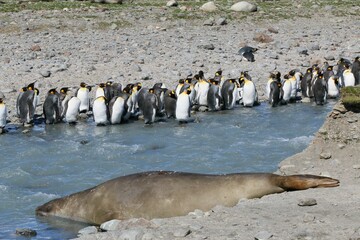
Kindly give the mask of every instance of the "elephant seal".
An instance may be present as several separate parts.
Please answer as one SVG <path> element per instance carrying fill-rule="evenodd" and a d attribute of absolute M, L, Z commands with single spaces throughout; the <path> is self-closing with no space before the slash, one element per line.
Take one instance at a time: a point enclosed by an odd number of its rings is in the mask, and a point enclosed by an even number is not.
<path fill-rule="evenodd" d="M 216 175 L 161 171 L 134 174 L 120 177 L 110 180 L 92 188 L 60 198 L 52 200 L 36 208 L 36 215 L 41 216 L 55 216 L 93 224 L 99 224 L 114 219 L 146 218 L 144 219 L 163 218 L 185 215 L 196 209 L 207 211 L 219 204 L 229 207 L 236 205 L 240 199 L 260 198 L 265 195 L 287 191 L 321 187 L 335 187 L 339 185 L 339 181 L 331 178 L 311 175 L 299 175 L 283 176 L 267 173 L 238 173 L 222 175 Z"/>

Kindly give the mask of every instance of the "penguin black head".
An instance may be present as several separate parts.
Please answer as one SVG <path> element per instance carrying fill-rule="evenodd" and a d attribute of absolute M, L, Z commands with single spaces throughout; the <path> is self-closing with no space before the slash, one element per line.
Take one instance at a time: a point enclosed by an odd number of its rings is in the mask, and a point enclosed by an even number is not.
<path fill-rule="evenodd" d="M 220 68 L 217 72 L 216 70 L 215 76 L 221 76 L 222 74 L 222 70 Z"/>
<path fill-rule="evenodd" d="M 110 80 L 106 82 L 106 86 L 112 86 L 113 85 L 113 81 L 110 81 Z"/>
<path fill-rule="evenodd" d="M 208 81 L 212 84 L 216 85 L 216 81 L 217 82 L 214 78 L 209 78 Z"/>
<path fill-rule="evenodd" d="M 198 74 L 199 78 L 200 79 L 204 79 L 204 73 L 201 69 Z"/>
<path fill-rule="evenodd" d="M 186 78 L 185 82 L 189 84 L 191 84 L 192 80 L 191 76 L 190 78 L 188 78 L 190 77 Z"/>
<path fill-rule="evenodd" d="M 171 91 L 170 91 L 168 95 L 173 98 L 176 98 L 176 94 L 174 90 L 173 90 Z"/>
<path fill-rule="evenodd" d="M 99 86 L 101 88 L 105 88 L 106 86 L 106 84 L 104 83 L 100 83 Z"/>
<path fill-rule="evenodd" d="M 153 88 L 150 88 L 148 91 L 149 93 L 154 94 L 155 92 Z"/>
<path fill-rule="evenodd" d="M 65 94 L 69 91 L 69 87 L 64 87 L 60 89 L 60 92 L 64 94 Z"/>
<path fill-rule="evenodd" d="M 34 91 L 36 95 L 39 95 L 40 92 L 38 88 L 35 88 Z"/>
<path fill-rule="evenodd" d="M 34 90 L 35 89 L 35 85 L 36 81 L 34 82 L 29 84 L 27 87 L 28 90 Z"/>
<path fill-rule="evenodd" d="M 318 76 L 319 79 L 323 79 L 323 74 L 321 73 L 319 73 Z"/>
<path fill-rule="evenodd" d="M 328 71 L 332 71 L 333 70 L 333 66 L 328 66 L 327 69 Z"/>
<path fill-rule="evenodd" d="M 4 103 L 3 102 L 3 98 L 0 98 L 0 104 Z"/>
<path fill-rule="evenodd" d="M 54 89 L 50 89 L 48 92 L 48 94 L 56 94 L 57 93 L 56 88 L 52 88 Z"/>
<path fill-rule="evenodd" d="M 185 80 L 183 79 L 179 79 L 178 83 L 180 84 L 184 84 Z"/>
<path fill-rule="evenodd" d="M 242 71 L 240 75 L 240 79 L 241 77 L 246 79 L 251 80 L 251 78 L 249 74 L 248 75 L 248 71 Z"/>
<path fill-rule="evenodd" d="M 312 73 L 313 68 L 312 70 L 312 68 L 308 68 L 307 71 L 307 73 Z"/>
<path fill-rule="evenodd" d="M 189 95 L 191 93 L 191 89 L 189 87 L 186 91 L 187 94 Z"/>
<path fill-rule="evenodd" d="M 136 90 L 139 91 L 141 89 L 142 85 L 139 81 L 138 83 L 135 84 Z"/>
<path fill-rule="evenodd" d="M 163 87 L 163 83 L 155 83 L 153 86 L 153 88 L 162 88 Z"/>
<path fill-rule="evenodd" d="M 132 89 L 134 86 L 134 84 L 127 84 L 123 90 L 124 93 L 126 93 L 130 94 Z"/>
<path fill-rule="evenodd" d="M 295 75 L 296 71 L 297 70 L 292 70 L 287 74 L 292 77 Z"/>
<path fill-rule="evenodd" d="M 22 87 L 20 90 L 20 92 L 25 92 L 29 89 L 26 87 Z"/>
<path fill-rule="evenodd" d="M 357 56 L 354 61 L 355 62 L 360 62 L 360 56 Z"/>
<path fill-rule="evenodd" d="M 289 74 L 285 74 L 284 77 L 284 79 L 289 79 L 290 78 Z"/>
<path fill-rule="evenodd" d="M 345 69 L 350 69 L 350 64 L 346 63 L 344 65 Z"/>
<path fill-rule="evenodd" d="M 88 85 L 84 82 L 81 82 L 80 85 L 81 88 L 84 88 Z"/>

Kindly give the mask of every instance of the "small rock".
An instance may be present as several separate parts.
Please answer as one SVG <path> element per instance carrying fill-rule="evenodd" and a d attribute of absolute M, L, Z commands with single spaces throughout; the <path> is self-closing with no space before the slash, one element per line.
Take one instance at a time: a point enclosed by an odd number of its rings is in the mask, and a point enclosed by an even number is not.
<path fill-rule="evenodd" d="M 351 166 L 354 168 L 352 169 L 360 169 L 360 164 L 355 165 Z"/>
<path fill-rule="evenodd" d="M 322 152 L 321 154 L 320 152 L 320 159 L 330 159 L 332 157 L 331 153 L 326 152 Z"/>
<path fill-rule="evenodd" d="M 324 59 L 328 61 L 332 61 L 336 59 L 335 58 L 333 55 L 327 55 L 329 56 L 325 56 Z"/>
<path fill-rule="evenodd" d="M 208 19 L 204 22 L 204 24 L 202 25 L 207 26 L 213 26 L 214 24 L 214 19 L 212 18 Z"/>
<path fill-rule="evenodd" d="M 353 123 L 357 122 L 357 119 L 354 119 L 350 118 L 346 120 L 349 122 L 347 123 Z"/>
<path fill-rule="evenodd" d="M 98 232 L 98 228 L 94 226 L 91 226 L 84 228 L 78 231 L 80 232 L 77 233 L 84 235 L 93 234 Z"/>
<path fill-rule="evenodd" d="M 28 129 L 26 129 L 21 132 L 24 134 L 26 134 L 30 132 L 30 130 Z"/>
<path fill-rule="evenodd" d="M 11 61 L 11 59 L 7 57 L 4 58 L 4 63 L 10 63 Z"/>
<path fill-rule="evenodd" d="M 265 240 L 269 239 L 274 235 L 266 231 L 262 231 L 258 233 L 254 236 L 255 240 Z"/>
<path fill-rule="evenodd" d="M 110 27 L 111 30 L 116 30 L 118 26 L 116 25 L 118 24 L 112 23 Z"/>
<path fill-rule="evenodd" d="M 324 8 L 325 11 L 331 11 L 333 8 L 334 7 L 330 5 L 326 5 Z"/>
<path fill-rule="evenodd" d="M 204 4 L 200 7 L 200 10 L 207 12 L 213 12 L 218 10 L 218 9 L 214 2 L 213 1 L 209 1 L 211 2 L 208 2 Z"/>
<path fill-rule="evenodd" d="M 215 48 L 216 47 L 212 44 L 205 44 L 207 45 L 202 45 L 197 47 L 202 48 L 208 50 L 214 50 Z"/>
<path fill-rule="evenodd" d="M 333 109 L 333 111 L 336 111 L 343 114 L 347 112 L 348 110 L 343 106 L 345 105 L 340 104 L 336 104 Z"/>
<path fill-rule="evenodd" d="M 309 223 L 314 221 L 315 220 L 315 216 L 308 214 L 306 214 L 303 218 L 303 222 L 305 223 Z"/>
<path fill-rule="evenodd" d="M 340 149 L 343 149 L 347 146 L 345 144 L 341 143 L 339 144 L 338 145 L 339 150 Z"/>
<path fill-rule="evenodd" d="M 257 11 L 257 6 L 248 2 L 244 1 L 242 1 L 237 3 L 236 3 L 232 5 L 230 9 L 233 11 L 240 12 L 253 12 Z"/>
<path fill-rule="evenodd" d="M 133 229 L 131 230 L 126 230 L 122 231 L 119 237 L 119 239 L 124 240 L 137 240 L 142 238 L 143 232 L 144 231 L 138 230 Z"/>
<path fill-rule="evenodd" d="M 307 199 L 303 199 L 299 201 L 298 206 L 312 206 L 317 205 L 317 203 L 316 199 L 310 198 L 305 198 Z"/>
<path fill-rule="evenodd" d="M 176 231 L 172 234 L 176 237 L 184 237 L 188 236 L 191 232 L 191 230 L 186 228 L 182 228 L 184 229 L 180 229 L 174 230 Z"/>
<path fill-rule="evenodd" d="M 31 46 L 30 50 L 33 51 L 41 51 L 41 47 L 40 46 L 36 44 L 36 45 Z"/>
<path fill-rule="evenodd" d="M 256 34 L 256 35 L 253 39 L 256 41 L 263 43 L 269 43 L 273 41 L 273 39 L 268 35 L 264 33 L 258 33 L 260 34 Z"/>
<path fill-rule="evenodd" d="M 40 73 L 41 76 L 46 77 L 50 77 L 51 73 L 51 71 L 47 70 L 41 70 Z"/>
<path fill-rule="evenodd" d="M 37 235 L 37 232 L 35 230 L 24 228 L 26 229 L 16 229 L 16 230 L 15 234 L 18 235 L 28 237 L 32 237 Z"/>
<path fill-rule="evenodd" d="M 272 27 L 269 27 L 268 30 L 270 33 L 275 33 L 276 35 L 279 31 L 276 29 Z"/>
<path fill-rule="evenodd" d="M 298 53 L 301 55 L 309 55 L 308 52 L 308 50 L 304 48 L 302 48 L 298 50 Z"/>
<path fill-rule="evenodd" d="M 225 25 L 227 24 L 227 22 L 226 18 L 220 17 L 222 18 L 219 18 L 216 22 L 217 25 L 222 25 L 220 26 Z"/>
<path fill-rule="evenodd" d="M 310 49 L 314 51 L 316 50 L 320 50 L 320 46 L 318 44 L 314 44 L 310 46 Z"/>
<path fill-rule="evenodd" d="M 166 6 L 169 7 L 174 7 L 178 6 L 178 2 L 175 0 L 171 0 L 167 2 Z"/>

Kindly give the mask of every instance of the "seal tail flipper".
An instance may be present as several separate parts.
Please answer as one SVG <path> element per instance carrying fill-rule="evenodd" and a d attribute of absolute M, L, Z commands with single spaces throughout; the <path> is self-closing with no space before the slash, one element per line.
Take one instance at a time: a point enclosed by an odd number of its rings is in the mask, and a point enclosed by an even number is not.
<path fill-rule="evenodd" d="M 320 176 L 312 175 L 291 175 L 289 176 L 279 176 L 282 178 L 280 186 L 282 188 L 286 191 L 301 190 L 312 188 L 334 187 L 340 186 L 339 185 L 339 180 L 333 178 Z"/>

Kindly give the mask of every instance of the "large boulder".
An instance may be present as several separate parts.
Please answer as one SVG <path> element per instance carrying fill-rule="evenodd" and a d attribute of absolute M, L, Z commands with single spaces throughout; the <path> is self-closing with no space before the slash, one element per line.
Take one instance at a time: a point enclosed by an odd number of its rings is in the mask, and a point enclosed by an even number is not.
<path fill-rule="evenodd" d="M 248 12 L 253 12 L 257 11 L 257 6 L 251 3 L 244 1 L 240 1 L 242 2 L 238 2 L 232 5 L 230 9 L 233 11 L 234 11 L 241 12 L 239 11 Z"/>
<path fill-rule="evenodd" d="M 204 4 L 200 7 L 200 10 L 207 12 L 213 12 L 218 10 L 218 8 L 215 4 L 215 3 L 211 1 L 209 2 L 208 2 Z"/>

